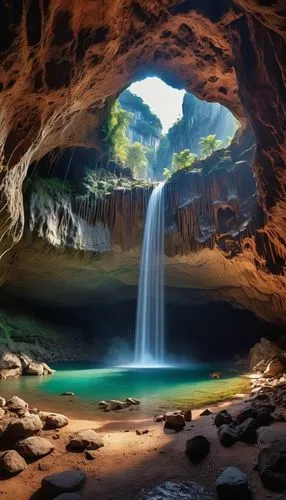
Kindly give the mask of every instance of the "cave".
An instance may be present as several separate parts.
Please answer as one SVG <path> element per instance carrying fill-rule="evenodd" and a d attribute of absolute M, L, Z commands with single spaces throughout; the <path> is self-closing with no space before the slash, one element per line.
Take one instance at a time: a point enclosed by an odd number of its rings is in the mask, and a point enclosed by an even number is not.
<path fill-rule="evenodd" d="M 121 2 L 37 0 L 4 0 L 0 7 L 0 100 L 1 118 L 0 153 L 0 258 L 0 480 L 3 484 L 3 499 L 60 498 L 62 493 L 85 499 L 219 498 L 266 498 L 273 492 L 285 494 L 286 421 L 285 404 L 286 376 L 286 313 L 285 258 L 286 251 L 285 160 L 286 101 L 285 78 L 285 8 L 283 0 L 273 2 L 246 0 L 196 2 L 187 0 L 157 1 L 125 0 Z"/>

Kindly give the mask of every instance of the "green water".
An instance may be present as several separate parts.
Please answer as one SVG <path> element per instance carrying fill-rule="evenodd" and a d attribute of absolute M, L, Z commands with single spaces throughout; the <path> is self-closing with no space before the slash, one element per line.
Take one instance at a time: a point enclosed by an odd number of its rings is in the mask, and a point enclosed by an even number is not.
<path fill-rule="evenodd" d="M 148 369 L 112 368 L 95 368 L 92 364 L 74 363 L 64 363 L 53 366 L 58 370 L 54 375 L 43 377 L 20 377 L 16 379 L 0 381 L 0 395 L 7 397 L 17 394 L 38 407 L 65 411 L 78 417 L 88 418 L 102 412 L 96 408 L 99 400 L 124 399 L 129 396 L 141 399 L 142 404 L 135 409 L 145 415 L 153 414 L 161 410 L 175 408 L 197 408 L 231 398 L 236 394 L 246 392 L 249 387 L 249 383 L 246 379 L 233 374 L 226 366 L 194 364 L 186 367 L 176 368 Z M 213 380 L 209 374 L 213 371 L 222 371 L 223 375 L 221 379 Z M 76 398 L 67 398 L 59 395 L 67 391 L 75 392 Z"/>

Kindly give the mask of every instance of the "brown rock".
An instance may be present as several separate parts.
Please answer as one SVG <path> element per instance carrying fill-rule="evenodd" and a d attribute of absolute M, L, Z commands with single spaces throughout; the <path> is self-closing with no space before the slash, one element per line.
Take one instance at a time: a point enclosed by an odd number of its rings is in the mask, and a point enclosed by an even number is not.
<path fill-rule="evenodd" d="M 28 460 L 33 460 L 47 455 L 53 451 L 54 449 L 53 445 L 45 438 L 38 436 L 31 436 L 17 443 L 16 449 L 21 456 Z"/>
<path fill-rule="evenodd" d="M 184 427 L 185 425 L 185 419 L 184 414 L 180 411 L 175 411 L 173 412 L 168 412 L 164 414 L 165 426 L 168 428 L 178 430 Z"/>
<path fill-rule="evenodd" d="M 15 475 L 23 471 L 26 467 L 26 463 L 24 459 L 14 450 L 7 450 L 0 458 L 0 466 L 1 464 L 0 471 L 1 475 Z"/>
<path fill-rule="evenodd" d="M 281 357 L 276 357 L 270 361 L 265 370 L 263 374 L 264 377 L 275 377 L 283 375 L 283 374 L 286 370 L 286 359 Z"/>
<path fill-rule="evenodd" d="M 87 429 L 79 432 L 73 436 L 69 443 L 68 447 L 72 450 L 96 450 L 104 445 L 103 440 L 97 432 L 92 429 Z"/>
<path fill-rule="evenodd" d="M 191 422 L 192 420 L 192 411 L 190 410 L 188 410 L 184 412 L 185 421 L 187 422 Z"/>
<path fill-rule="evenodd" d="M 31 436 L 36 434 L 42 430 L 43 426 L 42 422 L 38 415 L 30 414 L 32 415 L 27 416 L 23 418 L 13 419 L 9 422 L 7 428 L 5 432 L 6 435 L 13 438 L 23 438 Z"/>
<path fill-rule="evenodd" d="M 45 412 L 41 411 L 39 415 L 44 424 L 45 429 L 57 429 L 67 425 L 69 421 L 67 417 L 64 415 L 56 413 Z"/>

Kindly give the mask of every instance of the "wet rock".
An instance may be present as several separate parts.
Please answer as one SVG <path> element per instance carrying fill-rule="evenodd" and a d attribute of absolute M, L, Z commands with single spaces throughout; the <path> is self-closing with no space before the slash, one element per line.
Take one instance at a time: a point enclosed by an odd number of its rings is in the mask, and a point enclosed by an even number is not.
<path fill-rule="evenodd" d="M 8 437 L 15 438 L 19 438 L 19 439 L 28 437 L 36 434 L 42 430 L 43 424 L 41 420 L 38 415 L 31 414 L 23 418 L 13 419 L 9 422 L 5 433 Z"/>
<path fill-rule="evenodd" d="M 5 398 L 1 397 L 0 398 L 0 407 L 5 407 L 6 406 L 6 402 Z"/>
<path fill-rule="evenodd" d="M 224 424 L 219 427 L 218 431 L 218 435 L 221 443 L 223 447 L 229 447 L 233 445 L 238 439 L 239 435 L 237 428 L 229 424 Z"/>
<path fill-rule="evenodd" d="M 166 412 L 168 413 L 164 414 L 165 426 L 168 429 L 181 430 L 185 425 L 185 419 L 184 414 L 180 411 L 175 411 L 173 412 Z"/>
<path fill-rule="evenodd" d="M 200 462 L 206 456 L 207 456 L 210 450 L 210 444 L 208 440 L 205 436 L 201 435 L 197 435 L 187 440 L 186 445 L 186 453 L 188 457 L 193 464 L 196 464 Z"/>
<path fill-rule="evenodd" d="M 34 460 L 47 455 L 54 450 L 54 446 L 45 438 L 37 436 L 31 436 L 17 443 L 16 449 L 21 456 L 28 460 Z"/>
<path fill-rule="evenodd" d="M 281 357 L 276 357 L 270 361 L 265 370 L 263 374 L 264 377 L 273 377 L 282 376 L 283 374 L 286 370 L 286 359 Z"/>
<path fill-rule="evenodd" d="M 13 412 L 17 412 L 21 410 L 27 410 L 28 408 L 28 403 L 27 403 L 22 399 L 17 396 L 13 396 L 13 397 L 9 399 L 6 403 L 7 408 L 11 411 Z"/>
<path fill-rule="evenodd" d="M 227 467 L 218 478 L 216 482 L 216 489 L 218 496 L 220 500 L 244 500 L 251 499 L 251 493 L 249 489 L 248 483 L 248 479 L 246 475 L 238 469 L 234 467 Z"/>
<path fill-rule="evenodd" d="M 25 372 L 26 375 L 40 376 L 44 374 L 44 369 L 41 363 L 33 362 L 32 362 L 26 367 Z"/>
<path fill-rule="evenodd" d="M 0 369 L 0 379 L 5 379 L 17 377 L 21 375 L 22 373 L 22 369 L 20 368 L 12 368 L 10 369 Z"/>
<path fill-rule="evenodd" d="M 236 420 L 239 424 L 243 422 L 247 419 L 255 416 L 255 412 L 254 408 L 250 407 L 247 407 L 245 408 L 237 414 L 235 418 Z"/>
<path fill-rule="evenodd" d="M 201 412 L 199 416 L 207 416 L 212 414 L 212 412 L 208 409 L 206 409 L 202 412 Z"/>
<path fill-rule="evenodd" d="M 156 415 L 153 417 L 153 421 L 156 422 L 160 422 L 164 421 L 164 415 Z"/>
<path fill-rule="evenodd" d="M 127 399 L 126 397 L 126 402 L 133 405 L 139 405 L 141 403 L 140 400 L 136 399 L 137 398 L 128 397 Z"/>
<path fill-rule="evenodd" d="M 286 438 L 280 440 L 274 441 L 261 448 L 258 455 L 258 463 L 257 468 L 264 486 L 272 491 L 283 492 L 286 488 Z"/>
<path fill-rule="evenodd" d="M 248 444 L 255 444 L 257 441 L 256 423 L 254 418 L 249 418 L 246 420 L 241 424 L 237 427 L 238 435 L 238 440 L 239 440 Z"/>
<path fill-rule="evenodd" d="M 45 363 L 41 363 L 43 367 L 44 373 L 44 375 L 50 375 L 56 372 L 57 371 L 51 368 Z"/>
<path fill-rule="evenodd" d="M 128 403 L 120 401 L 121 400 L 111 400 L 108 405 L 108 410 L 113 411 L 117 411 L 127 407 L 128 405 Z"/>
<path fill-rule="evenodd" d="M 214 379 L 220 379 L 222 377 L 222 373 L 220 372 L 212 372 L 211 374 L 210 372 L 210 377 Z"/>
<path fill-rule="evenodd" d="M 225 410 L 223 410 L 216 414 L 214 421 L 214 425 L 215 423 L 216 427 L 219 427 L 225 424 L 230 424 L 232 421 L 233 420 L 231 415 Z"/>
<path fill-rule="evenodd" d="M 108 402 L 104 401 L 100 401 L 98 404 L 98 407 L 104 409 L 108 407 Z"/>
<path fill-rule="evenodd" d="M 184 412 L 185 421 L 187 422 L 191 422 L 192 420 L 192 411 L 190 410 L 188 410 Z"/>
<path fill-rule="evenodd" d="M 197 483 L 190 482 L 176 481 L 167 481 L 159 485 L 148 491 L 143 491 L 140 496 L 143 500 L 188 500 L 186 499 L 195 500 L 215 500 L 215 496 Z"/>
<path fill-rule="evenodd" d="M 56 429 L 61 428 L 67 425 L 69 421 L 67 417 L 64 415 L 56 413 L 52 413 L 40 411 L 39 415 L 44 424 L 44 428 L 47 429 Z"/>
<path fill-rule="evenodd" d="M 84 449 L 92 450 L 96 450 L 105 445 L 104 444 L 102 439 L 97 432 L 92 429 L 86 429 L 75 434 L 69 443 L 68 448 L 72 450 L 86 450 Z"/>
<path fill-rule="evenodd" d="M 24 459 L 14 450 L 7 450 L 0 458 L 0 467 L 1 475 L 5 476 L 11 475 L 15 475 L 23 471 L 26 467 L 26 463 Z"/>
<path fill-rule="evenodd" d="M 63 493 L 69 493 L 77 490 L 81 488 L 84 484 L 86 480 L 86 475 L 84 471 L 78 470 L 69 470 L 62 472 L 53 474 L 43 478 L 42 483 L 42 489 L 45 495 L 52 498 Z"/>
<path fill-rule="evenodd" d="M 61 393 L 61 396 L 73 396 L 74 398 L 75 394 L 75 393 L 67 391 L 68 392 L 65 392 Z"/>

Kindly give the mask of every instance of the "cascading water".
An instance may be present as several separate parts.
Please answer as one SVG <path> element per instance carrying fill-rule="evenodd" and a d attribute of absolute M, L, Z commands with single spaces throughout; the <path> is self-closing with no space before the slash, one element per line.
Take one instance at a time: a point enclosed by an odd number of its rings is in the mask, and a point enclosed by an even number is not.
<path fill-rule="evenodd" d="M 141 259 L 138 296 L 136 325 L 135 354 L 134 365 L 143 367 L 154 366 L 159 366 L 164 364 L 164 261 L 164 183 L 162 182 L 155 187 L 151 195 L 148 206 L 145 224 L 143 244 Z"/>

